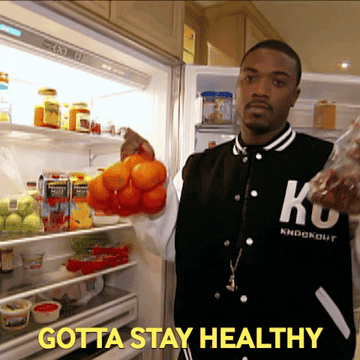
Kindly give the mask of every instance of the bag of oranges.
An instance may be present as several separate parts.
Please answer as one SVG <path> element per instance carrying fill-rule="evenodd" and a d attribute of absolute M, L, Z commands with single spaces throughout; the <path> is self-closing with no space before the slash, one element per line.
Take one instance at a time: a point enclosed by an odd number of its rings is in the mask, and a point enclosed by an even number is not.
<path fill-rule="evenodd" d="M 132 154 L 121 161 L 113 164 L 108 167 L 89 182 L 89 191 L 87 199 L 89 206 L 96 210 L 102 211 L 108 215 L 112 215 L 127 216 L 140 213 L 151 214 L 157 213 L 163 209 L 166 203 L 166 191 L 164 187 L 167 175 L 166 167 L 159 161 L 154 159 L 150 160 L 140 154 Z"/>

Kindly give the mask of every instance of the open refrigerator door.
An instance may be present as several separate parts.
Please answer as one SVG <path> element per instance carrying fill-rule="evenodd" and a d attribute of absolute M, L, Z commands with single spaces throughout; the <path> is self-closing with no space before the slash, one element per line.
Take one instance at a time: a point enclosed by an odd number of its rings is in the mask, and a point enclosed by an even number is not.
<path fill-rule="evenodd" d="M 173 67 L 169 66 L 106 37 L 101 34 L 32 2 L 6 2 L 0 3 L 0 50 L 2 59 L 0 72 L 8 73 L 9 94 L 11 102 L 11 121 L 0 122 L 1 145 L 11 154 L 19 183 L 25 188 L 44 179 L 44 174 L 63 174 L 84 173 L 91 176 L 120 159 L 121 127 L 129 127 L 138 132 L 153 145 L 157 158 L 170 167 L 171 140 L 168 136 L 173 108 Z M 119 218 L 105 226 L 84 228 L 74 231 L 42 231 L 37 234 L 21 234 L 15 238 L 1 238 L 0 251 L 11 256 L 11 270 L 0 273 L 0 307 L 2 311 L 2 327 L 0 331 L 0 359 L 32 359 L 104 358 L 121 359 L 160 359 L 162 355 L 155 350 L 150 352 L 149 339 L 145 333 L 143 346 L 138 350 L 131 346 L 130 327 L 164 327 L 165 263 L 159 257 L 146 251 L 137 240 L 130 221 L 125 218 Z M 74 246 L 74 236 L 80 241 L 109 249 L 129 252 L 122 261 L 92 272 L 70 272 L 64 265 L 73 256 L 83 256 L 84 247 Z M 61 303 L 60 315 L 45 324 L 37 321 L 33 310 L 17 316 L 22 299 L 35 303 L 55 300 Z M 39 105 L 39 89 L 56 90 L 56 109 L 50 107 L 49 116 L 60 115 L 59 126 L 44 126 L 46 109 L 44 104 L 41 126 L 35 126 L 37 120 L 36 109 Z M 76 106 L 87 109 L 86 116 L 74 121 L 75 131 L 69 130 L 61 121 L 68 106 Z M 112 346 L 103 353 L 92 343 L 102 338 L 104 349 L 111 329 L 117 329 L 125 347 Z M 84 336 L 73 331 L 77 328 L 97 328 L 108 330 Z M 39 341 L 44 327 L 51 327 L 55 333 L 47 333 L 43 344 Z M 73 329 L 63 336 L 69 340 L 55 340 L 63 328 Z M 57 199 L 61 198 L 66 185 L 56 187 Z M 101 133 L 92 130 L 91 124 L 100 124 Z M 46 183 L 49 190 L 59 178 Z M 3 198 L 13 195 L 5 191 Z M 84 337 L 88 346 L 84 349 Z M 68 127 L 72 120 L 68 117 Z M 56 347 L 50 344 L 57 341 Z"/>

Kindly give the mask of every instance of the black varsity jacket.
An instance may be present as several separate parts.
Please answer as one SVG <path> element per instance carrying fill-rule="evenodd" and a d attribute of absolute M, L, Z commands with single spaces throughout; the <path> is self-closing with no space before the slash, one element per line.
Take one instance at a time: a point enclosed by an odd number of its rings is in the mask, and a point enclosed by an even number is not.
<path fill-rule="evenodd" d="M 193 328 L 189 342 L 192 353 L 205 354 L 198 359 L 327 359 L 352 359 L 355 345 L 352 300 L 352 281 L 348 223 L 346 215 L 311 204 L 306 197 L 310 180 L 323 166 L 332 150 L 333 144 L 305 135 L 297 133 L 288 125 L 281 134 L 265 146 L 244 147 L 239 138 L 190 157 L 184 169 L 184 183 L 180 203 L 175 237 L 177 284 L 175 307 L 175 325 L 184 329 Z M 226 289 L 231 274 L 230 259 L 235 264 L 240 248 L 242 250 L 235 276 L 237 290 L 233 292 Z"/>

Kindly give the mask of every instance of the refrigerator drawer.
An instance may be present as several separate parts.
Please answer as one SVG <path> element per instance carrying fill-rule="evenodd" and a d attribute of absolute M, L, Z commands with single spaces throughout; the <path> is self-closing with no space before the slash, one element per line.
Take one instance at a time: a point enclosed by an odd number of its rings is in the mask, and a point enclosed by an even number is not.
<path fill-rule="evenodd" d="M 95 341 L 89 344 L 86 349 L 79 349 L 75 351 L 70 354 L 60 358 L 59 360 L 129 360 L 142 360 L 149 359 L 151 350 L 150 345 L 150 337 L 146 334 L 141 335 L 146 341 L 146 345 L 141 349 L 135 349 L 130 346 L 134 341 L 131 337 L 131 328 L 127 327 L 122 328 L 118 330 L 120 337 L 122 340 L 124 347 L 123 349 L 119 349 L 118 347 L 114 346 L 108 349 L 98 349 Z M 107 343 L 106 342 L 106 337 L 103 338 L 103 344 Z"/>
<path fill-rule="evenodd" d="M 68 327 L 74 330 L 77 328 L 102 327 L 110 328 L 117 327 L 121 327 L 137 319 L 137 299 L 135 296 L 124 301 L 104 308 L 93 309 L 82 313 L 77 316 L 71 317 L 66 320 L 47 325 L 45 327 L 50 327 L 56 331 L 51 336 L 56 338 L 56 334 L 61 328 Z M 39 344 L 38 335 L 40 331 L 35 331 L 25 336 L 4 344 L 4 348 L 0 349 L 0 356 L 1 360 L 17 360 L 24 359 L 28 360 L 33 359 L 39 360 L 44 359 L 48 360 L 57 359 L 79 348 L 81 344 L 80 333 L 76 333 L 77 337 L 74 346 L 70 349 L 61 349 L 58 345 L 53 349 L 48 349 L 44 350 Z M 96 333 L 88 333 L 86 337 L 87 344 L 96 339 Z M 66 331 L 63 336 L 64 342 L 67 334 Z M 45 343 L 48 334 L 45 334 L 44 339 Z"/>

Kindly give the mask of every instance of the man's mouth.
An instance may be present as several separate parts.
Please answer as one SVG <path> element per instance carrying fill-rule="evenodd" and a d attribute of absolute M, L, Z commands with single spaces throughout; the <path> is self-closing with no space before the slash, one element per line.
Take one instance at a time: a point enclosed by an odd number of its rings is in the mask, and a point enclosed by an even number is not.
<path fill-rule="evenodd" d="M 246 105 L 246 108 L 251 109 L 251 108 L 258 109 L 264 109 L 270 111 L 272 111 L 272 109 L 271 105 L 266 102 L 262 101 L 252 101 Z"/>

